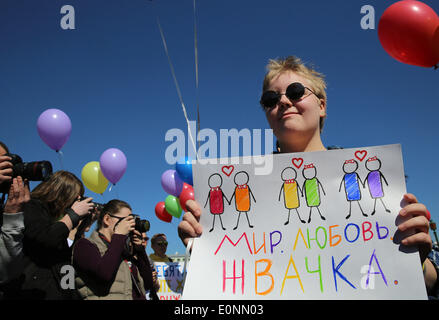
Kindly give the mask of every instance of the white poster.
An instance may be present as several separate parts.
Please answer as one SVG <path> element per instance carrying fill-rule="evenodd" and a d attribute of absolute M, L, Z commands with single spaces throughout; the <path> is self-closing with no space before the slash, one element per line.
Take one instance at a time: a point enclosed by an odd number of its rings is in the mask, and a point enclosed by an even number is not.
<path fill-rule="evenodd" d="M 181 298 L 181 294 L 183 290 L 183 263 L 176 262 L 170 263 L 154 262 L 154 267 L 157 273 L 157 277 L 160 285 L 159 291 L 158 289 L 157 294 L 160 300 L 178 300 Z"/>
<path fill-rule="evenodd" d="M 203 214 L 200 221 L 203 227 L 203 235 L 194 242 L 183 294 L 183 299 L 427 299 L 426 291 L 417 249 L 404 247 L 399 243 L 402 235 L 397 232 L 397 225 L 402 221 L 396 221 L 406 189 L 401 149 L 399 145 L 288 154 L 276 154 L 272 156 L 272 170 L 267 174 L 259 175 L 251 158 L 230 159 L 229 164 L 219 160 L 216 164 L 193 164 L 195 198 L 203 209 Z"/>

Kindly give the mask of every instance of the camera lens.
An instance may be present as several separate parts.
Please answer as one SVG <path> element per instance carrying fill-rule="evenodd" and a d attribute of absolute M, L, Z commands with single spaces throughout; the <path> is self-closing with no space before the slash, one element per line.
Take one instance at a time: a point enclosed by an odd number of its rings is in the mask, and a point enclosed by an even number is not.
<path fill-rule="evenodd" d="M 52 173 L 52 166 L 50 162 L 48 161 L 36 161 L 38 162 L 33 162 L 23 163 L 22 166 L 22 177 L 31 181 L 44 181 L 48 179 Z"/>
<path fill-rule="evenodd" d="M 140 219 L 140 217 L 139 216 L 135 216 L 135 229 L 141 233 L 144 233 L 149 231 L 150 227 L 150 223 L 149 221 L 144 219 Z"/>

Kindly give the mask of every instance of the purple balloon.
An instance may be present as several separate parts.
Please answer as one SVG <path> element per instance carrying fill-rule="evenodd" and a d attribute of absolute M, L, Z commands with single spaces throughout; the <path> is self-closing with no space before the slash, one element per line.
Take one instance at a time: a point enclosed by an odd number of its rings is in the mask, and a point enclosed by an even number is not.
<path fill-rule="evenodd" d="M 126 170 L 127 166 L 127 160 L 123 152 L 116 148 L 110 148 L 103 152 L 100 158 L 100 167 L 102 172 L 106 179 L 110 181 L 111 183 L 116 184 L 121 178 L 124 174 Z"/>
<path fill-rule="evenodd" d="M 48 109 L 41 114 L 38 119 L 37 124 L 37 128 L 39 135 L 44 142 L 52 149 L 58 152 L 69 139 L 72 127 L 70 119 L 63 111 L 56 109 Z"/>
<path fill-rule="evenodd" d="M 175 170 L 167 170 L 162 174 L 161 179 L 161 183 L 164 190 L 166 192 L 176 197 L 178 197 L 182 191 L 184 182 L 181 179 L 178 174 Z"/>

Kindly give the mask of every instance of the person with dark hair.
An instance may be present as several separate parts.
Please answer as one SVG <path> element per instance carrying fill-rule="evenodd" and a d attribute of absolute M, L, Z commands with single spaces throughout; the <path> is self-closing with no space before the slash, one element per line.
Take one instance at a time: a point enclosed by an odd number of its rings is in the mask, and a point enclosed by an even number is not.
<path fill-rule="evenodd" d="M 4 142 L 0 141 L 0 154 L 5 155 L 3 154 L 8 154 L 9 152 L 9 148 L 7 146 Z"/>
<path fill-rule="evenodd" d="M 150 264 L 151 268 L 150 267 L 152 277 L 153 289 L 155 290 L 151 290 L 151 288 L 147 289 L 146 296 L 149 297 L 149 300 L 160 300 L 156 292 L 160 289 L 160 285 L 157 276 L 157 272 L 155 268 L 153 263 L 148 257 L 146 251 L 147 243 L 149 239 L 145 231 L 143 234 L 136 230 L 134 230 L 133 237 L 132 241 L 134 246 L 134 259 L 141 259 Z M 143 278 L 149 277 L 148 275 L 146 276 L 142 275 Z"/>
<path fill-rule="evenodd" d="M 48 180 L 39 184 L 31 193 L 31 200 L 24 205 L 24 227 L 23 250 L 25 261 L 25 266 L 23 274 L 23 282 L 21 288 L 21 298 L 27 299 L 52 300 L 75 298 L 75 290 L 62 288 L 61 281 L 63 274 L 61 270 L 63 266 L 70 265 L 71 257 L 71 249 L 68 245 L 67 239 L 70 231 L 78 226 L 80 220 L 90 213 L 93 207 L 90 197 L 80 202 L 84 192 L 84 187 L 81 181 L 72 173 L 65 171 L 57 171 Z"/>
<path fill-rule="evenodd" d="M 0 141 L 0 185 L 3 183 L 10 183 L 7 200 L 4 206 L 2 200 L 0 211 L 0 299 L 11 299 L 17 296 L 18 288 L 18 279 L 23 269 L 23 243 L 22 243 L 24 227 L 23 204 L 30 200 L 30 195 L 28 183 L 19 176 L 12 179 L 12 166 L 10 157 L 5 156 L 9 151 L 6 145 Z"/>
<path fill-rule="evenodd" d="M 151 267 L 147 256 L 142 246 L 134 246 L 129 236 L 135 232 L 135 222 L 130 205 L 123 201 L 114 199 L 108 202 L 100 212 L 97 222 L 97 230 L 93 231 L 89 238 L 81 238 L 74 244 L 72 260 L 76 273 L 75 283 L 79 298 L 86 300 L 145 300 L 145 293 L 147 289 L 154 293 Z"/>

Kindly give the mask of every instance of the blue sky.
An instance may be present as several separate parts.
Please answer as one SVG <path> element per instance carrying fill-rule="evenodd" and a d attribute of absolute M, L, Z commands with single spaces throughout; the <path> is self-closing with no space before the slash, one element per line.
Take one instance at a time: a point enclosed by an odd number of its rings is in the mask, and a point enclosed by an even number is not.
<path fill-rule="evenodd" d="M 170 224 L 159 221 L 154 215 L 154 205 L 167 197 L 160 184 L 161 173 L 173 167 L 165 162 L 165 151 L 170 143 L 165 141 L 166 131 L 175 127 L 186 131 L 186 125 L 156 22 L 156 14 L 160 19 L 176 74 L 190 118 L 195 120 L 196 92 L 195 86 L 193 1 L 189 0 L 122 1 L 108 0 L 62 0 L 1 0 L 0 5 L 0 100 L 1 110 L 0 139 L 26 161 L 49 159 L 57 170 L 62 169 L 57 154 L 44 144 L 36 130 L 37 117 L 48 108 L 61 108 L 70 118 L 73 126 L 71 137 L 62 150 L 64 154 L 63 167 L 80 177 L 82 168 L 88 161 L 97 161 L 104 150 L 113 147 L 121 149 L 129 159 L 127 171 L 115 188 L 102 196 L 87 192 L 101 203 L 118 196 L 132 205 L 134 212 L 151 221 L 151 235 L 160 232 L 167 234 L 169 241 L 168 253 L 185 252 L 177 234 L 177 218 Z M 282 0 L 261 1 L 238 0 L 207 1 L 199 0 L 197 6 L 199 65 L 199 99 L 202 128 L 210 128 L 219 133 L 220 128 L 269 128 L 258 103 L 267 59 L 294 54 L 315 65 L 327 77 L 328 115 L 323 135 L 324 145 L 339 145 L 346 148 L 401 143 L 409 190 L 428 206 L 434 220 L 439 220 L 439 207 L 436 182 L 439 176 L 434 166 L 439 156 L 437 127 L 439 92 L 437 88 L 439 71 L 402 64 L 392 58 L 381 48 L 376 30 L 364 30 L 360 28 L 361 7 L 367 3 L 375 8 L 376 26 L 384 10 L 395 1 L 319 0 L 302 1 Z M 60 8 L 67 3 L 75 8 L 75 30 L 62 30 Z M 424 1 L 438 13 L 439 3 L 432 1 Z"/>

